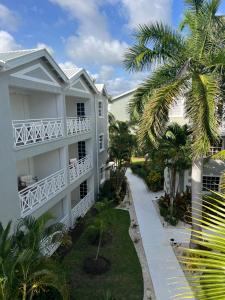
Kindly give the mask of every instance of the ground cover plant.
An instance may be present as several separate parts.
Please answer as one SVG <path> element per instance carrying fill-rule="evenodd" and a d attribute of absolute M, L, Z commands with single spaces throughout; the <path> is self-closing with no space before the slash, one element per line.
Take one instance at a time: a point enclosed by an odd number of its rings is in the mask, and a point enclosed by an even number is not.
<path fill-rule="evenodd" d="M 105 299 L 128 300 L 141 300 L 143 297 L 143 285 L 141 268 L 135 249 L 128 233 L 130 222 L 129 212 L 111 208 L 106 214 L 108 219 L 110 214 L 112 237 L 111 241 L 107 243 L 100 248 L 99 255 L 104 257 L 110 261 L 110 269 L 105 273 L 101 275 L 95 275 L 87 274 L 83 268 L 83 262 L 86 257 L 96 255 L 97 246 L 90 243 L 89 237 L 89 233 L 86 226 L 83 233 L 77 241 L 73 245 L 72 249 L 68 255 L 63 259 L 61 264 L 62 270 L 66 272 L 66 276 L 70 286 L 69 287 L 71 299 L 94 300 Z M 86 218 L 93 218 L 91 211 Z M 88 219 L 85 223 L 89 223 Z"/>

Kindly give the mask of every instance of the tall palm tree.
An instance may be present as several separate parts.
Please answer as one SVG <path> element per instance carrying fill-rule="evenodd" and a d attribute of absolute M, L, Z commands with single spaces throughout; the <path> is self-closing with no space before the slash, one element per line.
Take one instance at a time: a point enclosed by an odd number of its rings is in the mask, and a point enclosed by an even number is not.
<path fill-rule="evenodd" d="M 192 213 L 195 214 L 196 205 L 201 205 L 200 195 L 202 191 L 202 178 L 203 158 L 209 150 L 210 144 L 218 140 L 219 116 L 219 109 L 224 91 L 223 83 L 225 60 L 225 25 L 224 18 L 217 16 L 220 0 L 184 0 L 187 7 L 185 11 L 181 29 L 185 29 L 184 33 L 172 29 L 166 25 L 158 23 L 140 26 L 135 34 L 135 44 L 126 53 L 124 62 L 127 70 L 132 71 L 140 71 L 158 66 L 140 87 L 135 92 L 131 106 L 134 115 L 140 116 L 140 127 L 139 131 L 140 141 L 148 137 L 156 147 L 159 140 L 165 132 L 169 119 L 168 112 L 180 96 L 185 97 L 185 112 L 191 128 L 193 162 L 192 167 Z M 194 229 L 201 229 L 199 225 L 195 224 Z"/>

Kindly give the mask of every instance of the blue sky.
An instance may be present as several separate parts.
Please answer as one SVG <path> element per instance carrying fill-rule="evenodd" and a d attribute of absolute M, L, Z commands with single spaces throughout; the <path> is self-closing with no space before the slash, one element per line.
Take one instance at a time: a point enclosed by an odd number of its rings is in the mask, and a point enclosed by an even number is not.
<path fill-rule="evenodd" d="M 167 23 L 176 28 L 180 21 L 182 16 L 183 6 L 183 0 L 37 0 L 2 0 L 0 3 L 0 52 L 19 49 L 47 47 L 57 61 L 63 67 L 71 67 L 76 66 L 86 68 L 91 75 L 95 77 L 97 81 L 106 83 L 109 92 L 113 94 L 117 94 L 133 88 L 145 78 L 146 74 L 141 73 L 133 74 L 129 74 L 125 72 L 122 66 L 122 59 L 124 51 L 132 42 L 132 33 L 137 24 L 142 23 L 148 23 L 158 21 L 162 21 Z M 225 1 L 222 1 L 220 12 L 225 12 Z"/>

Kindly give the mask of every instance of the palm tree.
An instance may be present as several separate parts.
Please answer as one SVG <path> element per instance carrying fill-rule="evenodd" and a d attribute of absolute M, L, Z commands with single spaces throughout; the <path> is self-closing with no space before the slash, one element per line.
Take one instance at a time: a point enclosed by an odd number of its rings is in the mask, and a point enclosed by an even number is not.
<path fill-rule="evenodd" d="M 15 243 L 19 250 L 26 249 L 30 249 L 34 252 L 39 254 L 43 249 L 45 242 L 49 241 L 54 243 L 60 242 L 67 238 L 65 225 L 61 223 L 54 223 L 50 224 L 53 219 L 51 215 L 46 213 L 41 216 L 37 219 L 32 216 L 27 216 L 23 218 L 19 219 L 15 227 L 13 238 Z"/>
<path fill-rule="evenodd" d="M 180 31 L 175 31 L 168 26 L 160 23 L 140 26 L 135 34 L 136 43 L 126 52 L 124 64 L 128 71 L 140 71 L 158 66 L 140 87 L 135 91 L 131 107 L 134 116 L 140 116 L 140 124 L 139 135 L 142 142 L 147 136 L 154 145 L 158 146 L 158 141 L 164 134 L 169 120 L 168 111 L 180 96 L 185 97 L 185 111 L 191 130 L 193 163 L 192 164 L 192 213 L 194 218 L 196 202 L 201 203 L 200 195 L 202 191 L 202 177 L 203 159 L 209 150 L 211 144 L 218 140 L 219 110 L 224 91 L 223 82 L 224 77 L 225 55 L 224 47 L 225 43 L 225 25 L 224 18 L 216 15 L 221 1 L 217 0 L 185 0 L 187 7 L 185 11 L 181 29 L 185 29 L 185 34 Z M 194 229 L 202 229 L 195 221 Z"/>
<path fill-rule="evenodd" d="M 54 289 L 61 295 L 62 299 L 68 299 L 68 294 L 63 274 L 60 274 L 59 269 L 55 261 L 43 255 L 41 249 L 41 242 L 43 238 L 47 238 L 48 235 L 59 231 L 54 231 L 63 227 L 59 225 L 46 226 L 47 220 L 49 220 L 49 216 L 45 215 L 36 220 L 32 217 L 26 217 L 18 222 L 13 235 L 10 234 L 11 228 L 11 223 L 8 223 L 5 229 L 0 222 L 0 299 L 3 300 L 19 299 L 26 300 L 32 300 L 37 293 L 43 292 L 50 288 Z"/>
<path fill-rule="evenodd" d="M 159 155 L 164 159 L 164 167 L 167 167 L 169 172 L 170 184 L 169 191 L 170 189 L 171 209 L 173 208 L 173 202 L 176 196 L 177 192 L 176 186 L 179 187 L 179 182 L 176 181 L 177 174 L 180 174 L 179 179 L 180 179 L 182 173 L 191 166 L 190 161 L 191 163 L 190 156 L 190 144 L 188 138 L 190 133 L 189 133 L 187 125 L 180 126 L 176 123 L 173 123 L 168 126 L 164 137 L 161 139 L 159 149 L 160 147 L 160 151 Z"/>

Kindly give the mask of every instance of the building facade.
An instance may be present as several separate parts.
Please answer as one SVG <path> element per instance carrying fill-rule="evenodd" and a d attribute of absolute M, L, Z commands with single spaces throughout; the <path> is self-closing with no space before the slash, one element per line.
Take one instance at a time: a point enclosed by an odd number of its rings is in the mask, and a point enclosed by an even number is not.
<path fill-rule="evenodd" d="M 129 104 L 136 89 L 134 89 L 113 97 L 109 105 L 109 110 L 114 116 L 116 120 L 127 122 L 125 121 L 130 121 Z"/>
<path fill-rule="evenodd" d="M 1 132 L 0 157 L 1 161 L 0 174 L 0 190 L 1 194 L 0 203 L 0 220 L 4 225 L 10 220 L 14 221 L 22 217 L 30 215 L 37 217 L 47 212 L 54 216 L 55 220 L 62 222 L 68 227 L 73 225 L 78 217 L 84 215 L 93 204 L 98 193 L 99 186 L 105 179 L 105 169 L 108 156 L 107 152 L 108 142 L 107 126 L 108 96 L 104 86 L 97 87 L 84 69 L 62 70 L 59 66 L 45 49 L 0 53 L 0 112 Z"/>
<path fill-rule="evenodd" d="M 222 177 L 225 172 L 225 162 L 220 160 L 215 160 L 210 158 L 210 155 L 216 154 L 218 152 L 225 149 L 225 125 L 223 122 L 220 131 L 221 136 L 219 143 L 211 146 L 209 156 L 204 159 L 203 169 L 202 186 L 202 192 L 207 194 L 210 190 L 215 191 L 219 191 L 222 181 Z M 187 124 L 188 120 L 185 117 L 184 98 L 179 98 L 169 112 L 169 116 L 170 122 L 175 122 L 181 125 Z M 184 191 L 188 188 L 191 188 L 191 168 L 190 170 L 186 170 L 181 174 L 177 175 L 176 185 L 176 190 Z M 165 191 L 169 193 L 170 189 L 170 177 L 167 168 L 164 173 L 165 181 L 164 187 Z"/>

